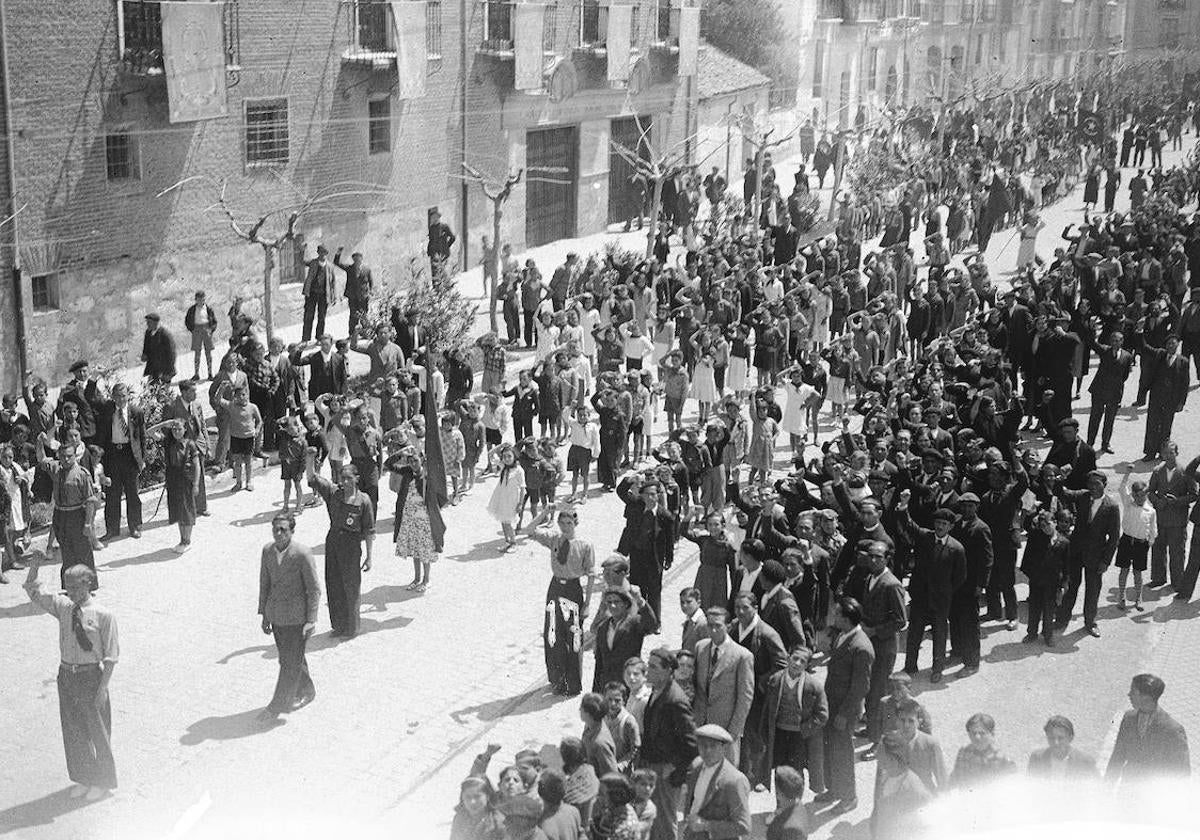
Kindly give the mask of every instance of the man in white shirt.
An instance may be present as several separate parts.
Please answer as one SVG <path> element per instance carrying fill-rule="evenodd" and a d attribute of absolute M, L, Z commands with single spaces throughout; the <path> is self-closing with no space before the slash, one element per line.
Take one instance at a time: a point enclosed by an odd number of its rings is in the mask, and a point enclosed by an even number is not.
<path fill-rule="evenodd" d="M 1143 576 L 1148 566 L 1149 551 L 1157 536 L 1157 510 L 1149 503 L 1147 484 L 1141 480 L 1131 483 L 1127 494 L 1125 486 L 1130 474 L 1126 473 L 1119 490 L 1122 508 L 1121 535 L 1117 548 L 1115 564 L 1119 570 L 1119 609 L 1126 609 L 1126 585 L 1131 567 L 1134 579 L 1133 596 L 1133 606 L 1136 611 L 1144 611 L 1141 601 L 1143 585 Z"/>

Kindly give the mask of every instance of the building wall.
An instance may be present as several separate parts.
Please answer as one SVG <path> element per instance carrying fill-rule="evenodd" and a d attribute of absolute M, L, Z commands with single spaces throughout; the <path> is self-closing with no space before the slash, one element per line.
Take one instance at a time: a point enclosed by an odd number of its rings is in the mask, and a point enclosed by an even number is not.
<path fill-rule="evenodd" d="M 752 155 L 752 150 L 745 142 L 739 129 L 730 122 L 730 116 L 740 114 L 765 115 L 769 105 L 769 85 L 715 96 L 700 102 L 698 108 L 699 135 L 696 159 L 704 161 L 699 170 L 702 175 L 708 174 L 715 165 L 726 179 L 729 188 L 740 197 L 746 159 Z M 791 126 L 785 126 L 775 132 L 781 137 L 791 130 Z"/>

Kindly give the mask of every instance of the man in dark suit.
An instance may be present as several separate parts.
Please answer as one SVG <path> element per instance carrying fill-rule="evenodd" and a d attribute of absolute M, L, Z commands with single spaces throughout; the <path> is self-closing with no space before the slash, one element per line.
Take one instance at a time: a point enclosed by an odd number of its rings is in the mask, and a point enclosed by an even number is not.
<path fill-rule="evenodd" d="M 695 726 L 689 701 L 674 679 L 677 661 L 674 651 L 658 647 L 647 656 L 647 681 L 653 691 L 643 713 L 642 746 L 637 759 L 639 766 L 653 769 L 659 778 L 652 798 L 657 812 L 650 834 L 651 840 L 676 840 L 676 811 L 682 787 L 697 753 Z"/>
<path fill-rule="evenodd" d="M 909 491 L 902 491 L 897 510 L 900 514 L 900 525 L 911 534 L 915 549 L 915 564 L 909 585 L 910 601 L 910 621 L 907 635 L 905 671 L 911 674 L 918 670 L 918 657 L 926 627 L 931 627 L 933 636 L 933 661 L 931 682 L 940 682 L 945 664 L 949 619 L 953 595 L 966 578 L 966 560 L 963 545 L 950 535 L 955 519 L 954 512 L 941 508 L 934 512 L 932 530 L 917 526 L 908 514 Z"/>
<path fill-rule="evenodd" d="M 887 686 L 888 679 L 894 669 L 898 651 L 897 635 L 907 627 L 907 613 L 903 585 L 887 567 L 888 554 L 886 544 L 872 541 L 865 546 L 869 575 L 862 604 L 862 629 L 870 640 L 874 655 L 869 689 L 865 704 L 868 737 L 877 742 L 881 734 L 875 731 L 876 712 Z"/>
<path fill-rule="evenodd" d="M 373 276 L 370 268 L 363 264 L 363 255 L 359 252 L 352 253 L 350 265 L 345 264 L 342 260 L 343 247 L 339 246 L 334 256 L 333 263 L 335 267 L 343 271 L 347 277 L 344 293 L 349 305 L 349 336 L 355 336 L 360 322 L 366 317 L 373 286 Z"/>
<path fill-rule="evenodd" d="M 1065 329 L 1068 319 L 1063 315 L 1056 319 L 1051 319 L 1034 338 L 1032 365 L 1039 373 L 1038 396 L 1045 390 L 1054 391 L 1045 414 L 1050 424 L 1046 429 L 1047 434 L 1054 435 L 1058 422 L 1070 416 L 1070 407 L 1073 391 L 1073 362 L 1080 343 L 1079 338 Z"/>
<path fill-rule="evenodd" d="M 736 764 L 739 759 L 741 741 L 754 698 L 755 680 L 753 655 L 745 648 L 731 640 L 728 633 L 729 616 L 724 607 L 714 606 L 705 611 L 710 638 L 700 640 L 695 647 L 695 692 L 693 702 L 694 719 L 697 725 L 712 724 L 719 726 L 732 737 L 727 756 Z"/>
<path fill-rule="evenodd" d="M 1010 289 L 1002 295 L 1001 311 L 1007 334 L 1006 354 L 1011 363 L 1009 371 L 1014 388 L 1018 387 L 1018 371 L 1026 374 L 1026 385 L 1024 394 L 1028 399 L 1029 393 L 1027 361 L 1031 355 L 1032 340 L 1034 332 L 1034 319 L 1028 308 L 1017 302 L 1016 291 Z"/>
<path fill-rule="evenodd" d="M 1128 696 L 1132 707 L 1123 717 L 1105 774 L 1106 780 L 1121 782 L 1137 782 L 1165 776 L 1190 777 L 1190 757 L 1186 732 L 1167 712 L 1159 707 L 1159 701 L 1165 689 L 1164 680 L 1152 674 L 1145 673 L 1133 676 Z"/>
<path fill-rule="evenodd" d="M 262 617 L 262 632 L 274 637 L 278 652 L 279 672 L 273 698 L 257 719 L 260 724 L 270 724 L 282 714 L 305 705 L 315 698 L 315 690 L 308 668 L 305 655 L 306 642 L 315 629 L 320 599 L 320 589 L 314 557 L 309 548 L 293 540 L 295 520 L 290 513 L 280 513 L 272 519 L 273 542 L 265 546 L 261 553 L 258 612 Z"/>
<path fill-rule="evenodd" d="M 1197 486 L 1194 478 L 1178 464 L 1178 444 L 1169 440 L 1163 443 L 1160 453 L 1164 461 L 1152 471 L 1147 488 L 1150 501 L 1155 508 L 1157 519 L 1157 536 L 1152 545 L 1150 560 L 1150 586 L 1163 586 L 1168 580 L 1177 591 L 1181 589 L 1185 568 L 1185 544 L 1189 510 L 1197 498 Z"/>
<path fill-rule="evenodd" d="M 662 487 L 657 481 L 641 482 L 636 478 L 624 481 L 617 487 L 618 495 L 625 504 L 625 525 L 618 543 L 617 551 L 630 559 L 630 581 L 640 588 L 655 617 L 661 613 L 662 574 L 671 567 L 673 560 L 675 532 L 675 518 L 666 505 Z M 657 624 L 650 629 L 657 630 Z"/>
<path fill-rule="evenodd" d="M 850 520 L 852 526 L 846 531 L 847 540 L 837 559 L 831 574 L 830 584 L 835 592 L 840 591 L 849 594 L 860 593 L 866 577 L 865 568 L 858 565 L 856 551 L 860 542 L 867 540 L 883 542 L 888 546 L 889 553 L 894 550 L 895 542 L 881 523 L 882 509 L 878 500 L 868 496 L 855 503 L 851 501 L 845 487 L 842 465 L 835 465 L 834 470 L 833 493 L 843 511 Z"/>
<path fill-rule="evenodd" d="M 714 724 L 708 724 L 696 728 L 696 740 L 699 756 L 688 772 L 687 794 L 681 825 L 681 840 L 714 840 L 721 837 L 729 840 L 750 837 L 751 819 L 749 804 L 750 784 L 745 775 L 738 771 L 727 757 L 727 751 L 732 739 L 724 729 Z"/>
<path fill-rule="evenodd" d="M 1063 484 L 1071 490 L 1085 489 L 1088 474 L 1096 468 L 1096 455 L 1091 446 L 1083 442 L 1079 437 L 1079 422 L 1073 417 L 1068 417 L 1060 421 L 1056 438 L 1045 458 L 1043 463 L 1055 465 L 1067 475 Z"/>
<path fill-rule="evenodd" d="M 184 434 L 186 438 L 193 441 L 197 447 L 197 463 L 198 486 L 196 496 L 196 511 L 198 515 L 208 516 L 205 477 L 205 464 L 211 456 L 212 448 L 202 405 L 198 399 L 196 382 L 192 380 L 183 380 L 179 385 L 179 395 L 170 405 L 164 413 L 164 419 L 175 419 L 184 421 Z"/>
<path fill-rule="evenodd" d="M 1067 717 L 1056 715 L 1048 719 L 1043 727 L 1048 747 L 1032 752 L 1028 762 L 1028 776 L 1054 780 L 1065 779 L 1076 781 L 1094 780 L 1099 777 L 1095 759 L 1071 745 L 1075 734 L 1073 724 Z"/>
<path fill-rule="evenodd" d="M 97 396 L 93 403 L 96 407 L 96 440 L 104 451 L 103 463 L 106 477 L 112 481 L 105 493 L 106 540 L 119 535 L 121 516 L 121 499 L 125 497 L 127 523 L 131 538 L 141 538 L 142 508 L 139 492 L 138 479 L 144 464 L 145 422 L 142 409 L 131 403 L 129 388 L 123 383 L 116 383 L 112 389 L 111 400 Z"/>
<path fill-rule="evenodd" d="M 808 670 L 812 651 L 799 645 L 789 652 L 786 669 L 770 676 L 767 685 L 767 696 L 762 727 L 766 737 L 766 768 L 786 767 L 809 774 L 809 787 L 815 794 L 825 792 L 824 765 L 824 730 L 829 718 L 828 705 L 823 686 Z"/>
<path fill-rule="evenodd" d="M 1124 348 L 1124 334 L 1117 331 L 1111 334 L 1107 345 L 1099 343 L 1090 332 L 1083 337 L 1098 355 L 1099 362 L 1096 373 L 1089 387 L 1092 398 L 1088 427 L 1087 442 L 1090 447 L 1095 445 L 1098 430 L 1100 430 L 1101 452 L 1109 454 L 1113 452 L 1110 445 L 1115 419 L 1134 361 L 1134 354 Z"/>
<path fill-rule="evenodd" d="M 979 597 L 987 586 L 993 562 L 993 552 L 990 528 L 978 515 L 980 500 L 975 493 L 968 492 L 959 497 L 960 518 L 950 533 L 964 548 L 966 576 L 955 590 L 951 603 L 949 633 L 953 651 L 962 658 L 964 667 L 959 676 L 968 676 L 979 671 L 980 658 Z M 1015 629 L 1015 620 L 1008 629 Z"/>
<path fill-rule="evenodd" d="M 595 628 L 595 666 L 592 692 L 603 693 L 605 684 L 611 681 L 621 682 L 625 663 L 628 659 L 641 656 L 644 638 L 657 626 L 657 618 L 638 590 L 608 589 L 603 596 L 607 614 Z M 637 608 L 636 614 L 630 611 L 636 602 Z"/>
<path fill-rule="evenodd" d="M 988 488 L 981 496 L 979 515 L 988 526 L 992 537 L 993 563 L 987 586 L 987 619 L 992 620 L 1005 620 L 1010 623 L 1017 619 L 1018 613 L 1015 589 L 1017 556 L 1020 544 L 1020 536 L 1016 528 L 1024 494 L 1028 488 L 1029 476 L 1018 458 L 1014 458 L 1010 469 L 1008 462 L 1000 461 L 990 464 L 987 471 Z"/>
<path fill-rule="evenodd" d="M 1071 561 L 1068 585 L 1058 609 L 1056 625 L 1060 629 L 1067 627 L 1074 608 L 1081 583 L 1084 583 L 1083 613 L 1085 628 L 1090 635 L 1098 638 L 1100 634 L 1095 622 L 1103 575 L 1113 560 L 1121 533 L 1119 506 L 1105 495 L 1107 476 L 1098 470 L 1089 473 L 1087 490 L 1072 491 L 1060 486 L 1057 491 L 1064 503 L 1073 505 L 1076 521 L 1070 537 Z"/>
<path fill-rule="evenodd" d="M 333 264 L 328 260 L 328 250 L 324 245 L 317 245 L 316 256 L 313 260 L 305 261 L 306 274 L 302 290 L 304 302 L 302 341 L 307 342 L 312 338 L 315 317 L 315 335 L 322 336 L 325 332 L 325 322 L 327 310 L 331 302 L 336 302 L 336 275 Z"/>
<path fill-rule="evenodd" d="M 742 593 L 734 597 L 737 620 L 730 634 L 736 642 L 750 651 L 754 658 L 755 690 L 742 747 L 739 766 L 751 780 L 752 784 L 765 784 L 767 771 L 763 764 L 765 753 L 765 738 L 762 728 L 762 716 L 766 698 L 766 685 L 770 676 L 786 667 L 786 653 L 778 633 L 758 616 L 758 599 L 751 593 Z"/>
<path fill-rule="evenodd" d="M 97 399 L 98 390 L 96 381 L 89 378 L 89 362 L 80 360 L 71 365 L 72 380 L 60 390 L 57 408 L 57 412 L 61 417 L 63 405 L 69 401 L 77 406 L 80 434 L 85 444 L 95 444 L 96 432 L 96 420 L 93 402 Z"/>
<path fill-rule="evenodd" d="M 709 625 L 704 612 L 701 608 L 701 591 L 693 587 L 688 587 L 681 591 L 680 596 L 681 610 L 684 614 L 680 649 L 694 654 L 698 642 L 710 637 Z"/>
<path fill-rule="evenodd" d="M 775 784 L 777 808 L 766 828 L 766 840 L 806 840 L 809 833 L 809 825 L 807 811 L 802 802 L 804 787 L 804 780 L 802 775 L 791 767 L 781 766 L 775 770 Z"/>
<path fill-rule="evenodd" d="M 145 364 L 143 375 L 152 382 L 163 383 L 170 383 L 176 375 L 176 348 L 174 340 L 170 333 L 161 326 L 160 317 L 157 313 L 151 312 L 145 316 L 146 328 L 144 335 L 141 359 Z"/>
<path fill-rule="evenodd" d="M 738 554 L 739 564 L 732 577 L 730 593 L 727 609 L 731 615 L 736 615 L 736 607 L 735 600 L 739 593 L 750 592 L 760 602 L 767 589 L 766 583 L 762 576 L 763 563 L 766 557 L 766 548 L 760 539 L 750 539 L 743 542 Z"/>
<path fill-rule="evenodd" d="M 785 650 L 790 650 L 798 644 L 808 644 L 798 605 L 793 595 L 786 586 L 787 572 L 780 561 L 771 559 L 764 563 L 760 577 L 766 590 L 760 601 L 759 617 L 779 634 Z"/>
<path fill-rule="evenodd" d="M 441 215 L 437 209 L 432 209 L 428 215 L 429 224 L 428 231 L 427 255 L 430 260 L 431 276 L 438 279 L 445 271 L 456 237 L 449 226 L 441 221 Z"/>
<path fill-rule="evenodd" d="M 308 388 L 309 398 L 314 401 L 323 394 L 339 395 L 343 393 L 348 379 L 348 367 L 346 359 L 342 354 L 335 352 L 332 335 L 322 334 L 317 342 L 306 341 L 295 348 L 292 353 L 292 364 L 298 367 L 306 366 L 310 368 Z"/>
<path fill-rule="evenodd" d="M 853 736 L 857 723 L 864 711 L 874 656 L 872 645 L 861 627 L 861 607 L 853 598 L 843 597 L 838 602 L 833 615 L 833 625 L 840 633 L 830 652 L 825 683 L 830 719 L 824 730 L 826 792 L 814 798 L 818 803 L 837 802 L 830 814 L 841 815 L 857 808 Z"/>
<path fill-rule="evenodd" d="M 1162 350 L 1147 345 L 1142 348 L 1143 364 L 1153 364 L 1155 373 L 1149 383 L 1149 400 L 1143 450 L 1146 461 L 1157 457 L 1164 442 L 1171 438 L 1175 415 L 1184 409 L 1190 384 L 1190 367 L 1187 358 L 1180 353 L 1178 336 L 1171 334 L 1166 337 Z"/>

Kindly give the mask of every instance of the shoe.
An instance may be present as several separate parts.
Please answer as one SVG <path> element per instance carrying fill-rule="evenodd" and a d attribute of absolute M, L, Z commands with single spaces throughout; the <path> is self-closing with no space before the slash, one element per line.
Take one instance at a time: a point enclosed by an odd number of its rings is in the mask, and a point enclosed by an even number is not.
<path fill-rule="evenodd" d="M 1118 609 L 1122 611 L 1127 611 L 1127 604 L 1125 600 L 1121 599 L 1118 603 Z"/>
<path fill-rule="evenodd" d="M 1141 408 L 1145 406 L 1145 401 L 1135 401 L 1132 405 L 1133 408 Z"/>
<path fill-rule="evenodd" d="M 115 539 L 119 538 L 119 533 L 114 531 L 108 531 L 101 539 L 106 542 Z"/>
<path fill-rule="evenodd" d="M 816 795 L 813 800 L 814 803 L 828 803 L 837 800 L 837 796 L 830 791 L 827 790 Z"/>
<path fill-rule="evenodd" d="M 1016 620 L 1008 620 L 1005 626 L 1008 631 L 1013 631 L 1017 629 L 1017 624 Z"/>
<path fill-rule="evenodd" d="M 253 492 L 253 485 L 248 483 L 245 487 L 245 491 L 249 492 Z"/>
<path fill-rule="evenodd" d="M 1139 612 L 1144 612 L 1145 610 L 1144 606 L 1140 603 L 1134 603 L 1134 609 Z"/>
<path fill-rule="evenodd" d="M 1188 601 L 1191 597 L 1191 593 L 1177 592 L 1174 596 L 1174 600 L 1181 601 Z"/>
<path fill-rule="evenodd" d="M 933 683 L 938 683 L 942 682 L 943 678 L 943 673 L 939 671 L 935 671 L 931 673 L 930 680 Z"/>
<path fill-rule="evenodd" d="M 85 801 L 90 802 L 95 802 L 102 798 L 108 794 L 108 790 L 100 787 L 90 787 L 84 797 Z"/>
<path fill-rule="evenodd" d="M 136 528 L 130 530 L 130 537 L 136 539 L 140 539 L 142 535 L 141 530 Z"/>
<path fill-rule="evenodd" d="M 979 672 L 979 665 L 972 665 L 970 666 L 966 666 L 960 671 L 958 676 L 961 678 L 971 676 Z"/>
<path fill-rule="evenodd" d="M 68 789 L 68 798 L 73 799 L 77 799 L 85 795 L 89 790 L 88 786 L 76 783 Z"/>
<path fill-rule="evenodd" d="M 1035 634 L 1030 633 L 1025 635 L 1022 639 L 1022 642 L 1027 644 L 1035 642 L 1039 637 Z"/>
<path fill-rule="evenodd" d="M 859 806 L 856 798 L 852 799 L 846 799 L 840 800 L 836 806 L 829 811 L 831 815 L 836 816 L 848 813 L 854 810 Z"/>
<path fill-rule="evenodd" d="M 1086 628 L 1088 634 L 1095 638 L 1100 638 L 1101 635 L 1098 629 L 1095 625 L 1093 625 Z"/>
<path fill-rule="evenodd" d="M 1056 644 L 1055 640 L 1053 636 L 1049 636 L 1044 638 L 1044 642 L 1047 647 L 1054 647 Z"/>
<path fill-rule="evenodd" d="M 197 512 L 197 516 L 208 517 L 212 515 L 209 511 L 205 510 L 206 511 L 201 511 Z"/>
<path fill-rule="evenodd" d="M 173 547 L 172 551 L 177 555 L 181 555 L 187 552 L 190 548 L 190 544 L 180 543 Z"/>
<path fill-rule="evenodd" d="M 918 668 L 914 667 L 906 667 L 902 670 L 906 673 L 910 675 L 914 675 L 918 672 Z"/>
<path fill-rule="evenodd" d="M 1101 447 L 1100 452 L 1103 454 L 1114 454 L 1114 451 L 1109 445 L 1105 444 Z"/>
<path fill-rule="evenodd" d="M 1167 582 L 1164 580 L 1151 580 L 1147 585 L 1148 587 L 1153 588 L 1157 588 L 1165 586 Z"/>
<path fill-rule="evenodd" d="M 8 576 L 1 572 L 0 573 L 0 585 L 10 583 Z"/>
<path fill-rule="evenodd" d="M 315 699 L 315 694 L 308 694 L 297 698 L 296 698 L 291 707 L 293 711 L 300 709 L 309 704 Z"/>
<path fill-rule="evenodd" d="M 876 760 L 876 752 L 874 748 L 870 748 L 859 755 L 859 760 L 863 762 L 868 762 Z"/>

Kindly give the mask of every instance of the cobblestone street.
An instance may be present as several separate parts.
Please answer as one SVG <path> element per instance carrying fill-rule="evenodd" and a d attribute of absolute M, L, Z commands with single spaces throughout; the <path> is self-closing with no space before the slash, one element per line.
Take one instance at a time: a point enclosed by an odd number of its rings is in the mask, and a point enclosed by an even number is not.
<path fill-rule="evenodd" d="M 383 487 L 373 569 L 363 577 L 362 632 L 352 642 L 331 638 L 325 605 L 308 653 L 317 700 L 265 732 L 253 720 L 270 697 L 277 670 L 274 644 L 260 632 L 256 609 L 260 548 L 270 540 L 270 520 L 282 501 L 282 485 L 275 467 L 256 474 L 254 492 L 231 494 L 228 473 L 209 485 L 212 516 L 197 524 L 194 549 L 180 558 L 170 550 L 178 538 L 155 494 L 145 496 L 148 524 L 140 541 L 123 537 L 98 554 L 103 599 L 120 621 L 122 657 L 112 682 L 113 728 L 120 787 L 112 797 L 90 804 L 68 799 L 54 677 L 58 659 L 54 623 L 26 601 L 18 571 L 0 592 L 0 631 L 6 641 L 3 702 L 10 724 L 0 752 L 0 834 L 24 840 L 347 836 L 356 822 L 355 837 L 446 838 L 460 783 L 477 753 L 490 742 L 502 744 L 491 775 L 525 747 L 554 752 L 561 735 L 579 733 L 578 700 L 555 697 L 546 686 L 540 634 L 549 567 L 547 550 L 525 538 L 512 554 L 503 554 L 499 527 L 485 511 L 494 479 L 483 480 L 457 507 L 446 508 L 447 546 L 424 596 L 406 590 L 412 570 L 392 554 L 393 494 Z M 1099 640 L 1087 636 L 1077 619 L 1055 649 L 1021 643 L 1025 623 L 1012 632 L 993 622 L 984 625 L 983 666 L 976 676 L 930 684 L 925 669 L 914 682 L 949 760 L 967 740 L 962 726 L 969 714 L 985 710 L 996 718 L 998 743 L 1023 767 L 1028 752 L 1044 744 L 1041 726 L 1049 715 L 1063 713 L 1075 721 L 1077 747 L 1107 759 L 1132 673 L 1152 669 L 1168 682 L 1162 705 L 1195 737 L 1200 737 L 1199 675 L 1200 601 L 1176 603 L 1170 588 L 1150 592 L 1145 613 L 1122 613 L 1115 604 L 1116 569 L 1111 569 L 1101 599 Z M 615 546 L 624 519 L 616 495 L 593 495 L 581 510 L 580 535 L 593 542 L 600 560 Z M 1117 477 L 1128 468 L 1145 478 L 1151 465 L 1130 461 L 1141 453 L 1143 410 L 1124 409 L 1119 416 L 1112 455 L 1099 462 Z M 679 642 L 678 589 L 692 583 L 697 563 L 690 543 L 685 542 L 664 583 L 664 632 L 646 647 Z M 866 838 L 875 764 L 858 764 L 859 810 L 819 825 L 813 837 Z M 1081 190 L 1042 214 L 1047 224 L 1038 248 L 1048 258 L 1064 225 L 1081 218 Z M 1174 425 L 1183 463 L 1200 452 L 1200 401 L 1193 395 Z M 304 512 L 295 539 L 312 546 L 320 569 L 328 517 L 321 506 Z M 1002 285 L 1016 258 L 1016 243 L 1007 229 L 994 236 L 987 262 Z M 751 802 L 758 821 L 774 807 L 770 794 L 755 794 Z M 471 295 L 479 289 L 478 269 L 461 280 Z M 1075 415 L 1087 422 L 1086 381 Z M 1137 374 L 1129 381 L 1124 405 L 1132 402 Z M 593 672 L 590 653 L 584 659 L 585 685 Z M 57 567 L 46 568 L 42 580 L 57 579 Z M 1124 189 L 1117 209 L 1129 203 Z"/>

